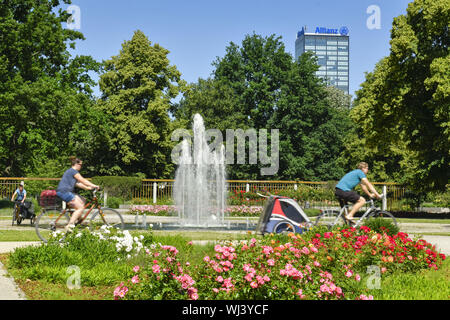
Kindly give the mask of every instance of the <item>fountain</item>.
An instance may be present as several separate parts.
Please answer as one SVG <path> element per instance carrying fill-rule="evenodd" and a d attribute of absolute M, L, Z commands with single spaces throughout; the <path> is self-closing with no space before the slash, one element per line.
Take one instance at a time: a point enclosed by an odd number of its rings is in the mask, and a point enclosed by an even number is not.
<path fill-rule="evenodd" d="M 181 142 L 181 151 L 175 176 L 174 193 L 174 198 L 177 209 L 180 226 L 187 227 L 220 227 L 225 225 L 224 218 L 224 214 L 226 207 L 226 196 L 225 159 L 225 148 L 222 143 L 219 149 L 211 151 L 207 143 L 206 134 L 203 119 L 199 114 L 195 114 L 193 124 L 193 132 L 194 134 L 192 146 L 186 138 Z"/>

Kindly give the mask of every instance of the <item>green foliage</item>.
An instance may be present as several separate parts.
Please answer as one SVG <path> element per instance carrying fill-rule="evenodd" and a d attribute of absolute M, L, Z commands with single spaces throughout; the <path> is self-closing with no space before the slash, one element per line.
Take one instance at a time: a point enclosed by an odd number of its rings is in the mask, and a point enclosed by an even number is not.
<path fill-rule="evenodd" d="M 337 155 L 343 150 L 343 140 L 349 128 L 349 121 L 347 117 L 347 112 L 330 105 L 324 84 L 315 75 L 318 66 L 311 54 L 303 54 L 293 66 L 287 80 L 286 90 L 282 90 L 281 98 L 270 122 L 271 127 L 280 128 L 280 176 L 285 179 L 297 179 L 309 181 L 320 181 L 341 178 L 345 172 L 336 162 Z"/>
<path fill-rule="evenodd" d="M 366 219 L 364 225 L 374 231 L 381 234 L 386 233 L 391 236 L 392 236 L 396 234 L 400 231 L 399 227 L 394 224 L 390 219 L 376 218 L 372 219 Z"/>
<path fill-rule="evenodd" d="M 349 96 L 327 87 L 315 75 L 318 66 L 310 54 L 303 55 L 298 61 L 294 61 L 291 55 L 287 53 L 280 37 L 273 35 L 266 37 L 255 34 L 246 36 L 241 45 L 230 43 L 223 58 L 216 59 L 213 64 L 215 68 L 212 78 L 205 80 L 199 79 L 198 84 L 192 84 L 176 110 L 175 115 L 187 121 L 191 121 L 193 114 L 198 113 L 204 116 L 206 127 L 221 130 L 224 136 L 224 129 L 268 129 L 270 142 L 270 129 L 280 129 L 280 167 L 275 179 L 327 180 L 340 178 L 345 172 L 336 160 L 337 156 L 343 149 L 343 138 L 349 129 L 348 109 L 349 105 Z M 262 164 L 252 165 L 248 164 L 228 166 L 227 172 L 229 179 L 267 179 L 261 173 Z"/>
<path fill-rule="evenodd" d="M 132 190 L 140 187 L 142 181 L 141 178 L 137 177 L 110 176 L 103 176 L 101 177 L 97 176 L 92 178 L 92 182 L 97 185 L 101 186 L 104 190 L 108 192 L 108 200 L 110 196 L 114 197 L 118 197 L 127 200 L 131 199 L 132 194 Z"/>
<path fill-rule="evenodd" d="M 443 263 L 443 267 L 439 270 L 435 271 L 426 270 L 415 274 L 400 272 L 397 273 L 384 278 L 381 287 L 376 296 L 377 299 L 382 300 L 447 300 L 450 295 L 450 288 L 447 282 L 450 262 L 447 258 Z"/>
<path fill-rule="evenodd" d="M 120 205 L 124 203 L 124 200 L 122 198 L 116 197 L 109 197 L 108 195 L 107 202 L 107 207 L 111 208 L 115 208 L 116 209 L 120 207 Z"/>
<path fill-rule="evenodd" d="M 52 239 L 48 244 L 43 244 L 37 247 L 33 246 L 18 248 L 10 255 L 9 265 L 14 269 L 19 269 L 22 278 L 34 280 L 43 280 L 49 282 L 65 284 L 69 275 L 66 270 L 70 266 L 76 266 L 80 268 L 82 285 L 90 286 L 101 285 L 110 285 L 131 274 L 130 267 L 133 260 L 139 260 L 139 253 L 143 254 L 144 246 L 151 245 L 153 237 L 151 233 L 147 233 L 140 235 L 135 235 L 137 241 L 129 234 L 111 228 L 109 232 L 105 229 L 100 232 L 91 232 L 87 229 L 76 231 L 65 238 L 64 243 L 60 243 L 57 237 Z"/>
<path fill-rule="evenodd" d="M 450 206 L 450 190 L 448 189 L 444 192 L 436 192 L 429 194 L 429 198 L 430 198 L 434 205 L 441 207 L 445 207 L 449 208 Z"/>
<path fill-rule="evenodd" d="M 394 18 L 391 34 L 391 53 L 377 64 L 373 72 L 367 74 L 366 79 L 357 95 L 351 115 L 358 127 L 358 136 L 367 148 L 384 155 L 387 172 L 394 172 L 399 165 L 405 180 L 416 190 L 426 191 L 433 190 L 444 190 L 450 179 L 449 165 L 450 161 L 450 150 L 448 146 L 450 142 L 450 88 L 448 84 L 450 80 L 450 62 L 448 22 L 450 18 L 450 6 L 448 0 L 415 0 L 408 5 L 406 14 Z M 387 160 L 391 155 L 394 162 Z"/>
<path fill-rule="evenodd" d="M 14 208 L 14 203 L 10 201 L 10 199 L 6 200 L 0 200 L 0 209 L 6 208 L 10 208 L 10 209 Z"/>
<path fill-rule="evenodd" d="M 0 162 L 1 176 L 23 176 L 51 159 L 55 159 L 64 154 L 69 154 L 70 135 L 91 100 L 92 87 L 94 83 L 88 75 L 89 71 L 98 69 L 98 64 L 90 57 L 83 56 L 71 58 L 68 49 L 75 47 L 75 41 L 84 38 L 80 32 L 63 29 L 62 22 L 67 21 L 69 14 L 59 7 L 59 1 L 49 1 L 26 0 L 3 2 L 0 11 L 0 29 L 2 36 L 0 47 Z M 71 1 L 65 0 L 64 3 L 69 4 Z"/>
<path fill-rule="evenodd" d="M 136 30 L 132 39 L 123 43 L 119 54 L 104 62 L 103 72 L 100 76 L 99 86 L 102 92 L 102 97 L 98 102 L 98 106 L 107 116 L 108 135 L 107 144 L 108 151 L 104 159 L 109 165 L 109 174 L 123 175 L 139 172 L 145 173 L 148 178 L 165 178 L 173 171 L 170 155 L 173 144 L 170 140 L 170 135 L 173 129 L 168 112 L 170 108 L 170 101 L 177 96 L 184 83 L 180 78 L 180 73 L 175 66 L 171 66 L 167 57 L 169 51 L 157 44 L 153 45 L 143 32 Z"/>

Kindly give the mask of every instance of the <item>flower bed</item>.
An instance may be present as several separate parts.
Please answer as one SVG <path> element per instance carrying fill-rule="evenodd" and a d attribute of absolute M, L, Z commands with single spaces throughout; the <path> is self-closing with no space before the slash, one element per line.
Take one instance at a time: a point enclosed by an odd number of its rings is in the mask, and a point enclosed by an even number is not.
<path fill-rule="evenodd" d="M 146 214 L 146 215 L 161 216 L 170 216 L 175 214 L 176 213 L 176 209 L 174 205 L 136 205 L 131 207 L 131 214 L 141 215 Z"/>
<path fill-rule="evenodd" d="M 247 300 L 260 299 L 373 299 L 367 284 L 367 267 L 378 268 L 381 275 L 397 272 L 416 272 L 425 268 L 438 269 L 446 255 L 438 253 L 432 245 L 423 240 L 412 240 L 404 233 L 400 232 L 393 236 L 377 233 L 366 227 L 362 227 L 358 230 L 351 228 L 328 232 L 322 229 L 301 235 L 277 236 L 266 237 L 260 240 L 253 238 L 244 241 L 223 243 L 215 246 L 214 256 L 204 256 L 202 264 L 192 266 L 188 261 L 182 264 L 177 257 L 178 249 L 172 246 L 160 246 L 147 251 L 148 263 L 133 268 L 134 274 L 131 279 L 121 282 L 114 292 L 115 299 L 239 299 Z"/>
<path fill-rule="evenodd" d="M 131 208 L 131 214 L 143 215 L 142 214 L 158 216 L 169 216 L 176 215 L 176 207 L 173 205 L 136 205 Z M 225 211 L 225 215 L 232 216 L 242 216 L 259 217 L 262 211 L 262 207 L 260 206 L 234 205 L 236 206 L 228 206 Z"/>
<path fill-rule="evenodd" d="M 263 207 L 259 206 L 251 206 L 242 205 L 238 206 L 228 206 L 225 211 L 226 214 L 230 216 L 242 216 L 255 217 L 259 217 L 262 212 Z"/>

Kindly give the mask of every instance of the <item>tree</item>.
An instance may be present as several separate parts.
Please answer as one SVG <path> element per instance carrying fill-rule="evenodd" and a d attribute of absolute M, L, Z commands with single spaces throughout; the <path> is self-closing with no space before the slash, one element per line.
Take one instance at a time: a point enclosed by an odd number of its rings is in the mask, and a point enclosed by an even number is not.
<path fill-rule="evenodd" d="M 84 56 L 70 57 L 68 47 L 74 48 L 76 40 L 85 39 L 80 32 L 63 29 L 62 22 L 67 21 L 69 14 L 58 7 L 61 1 L 13 0 L 4 0 L 0 8 L 0 175 L 18 176 L 33 172 L 34 167 L 68 152 L 70 132 L 75 128 L 80 111 L 80 107 L 90 99 L 93 82 L 87 73 L 91 70 L 96 70 L 98 64 L 90 57 Z M 70 4 L 70 0 L 62 3 Z"/>
<path fill-rule="evenodd" d="M 171 106 L 171 99 L 176 97 L 184 85 L 180 73 L 175 66 L 170 65 L 167 56 L 170 52 L 157 44 L 153 45 L 143 32 L 137 30 L 130 41 L 125 41 L 119 54 L 104 62 L 104 70 L 100 77 L 99 85 L 103 95 L 97 105 L 108 117 L 108 125 L 109 131 L 107 160 L 110 174 L 131 175 L 140 172 L 151 178 L 167 177 L 173 170 L 170 155 L 174 144 L 169 140 L 173 127 L 168 113 Z"/>
<path fill-rule="evenodd" d="M 344 171 L 337 166 L 336 158 L 343 149 L 342 141 L 348 128 L 348 106 L 345 105 L 346 95 L 327 88 L 315 74 L 318 66 L 310 54 L 306 54 L 297 62 L 287 53 L 279 37 L 274 36 L 264 37 L 255 34 L 245 37 L 241 46 L 232 43 L 227 47 L 225 57 L 216 59 L 213 64 L 216 68 L 213 73 L 213 78 L 206 80 L 201 79 L 186 92 L 185 98 L 181 102 L 177 115 L 190 119 L 195 111 L 203 114 L 208 128 L 220 129 L 224 134 L 224 129 L 255 129 L 258 133 L 260 129 L 268 129 L 268 146 L 272 140 L 270 134 L 272 129 L 278 129 L 280 134 L 280 167 L 277 174 L 271 178 L 285 179 L 320 180 L 337 179 Z M 254 165 L 248 164 L 228 166 L 229 179 L 268 179 L 261 174 L 261 168 L 268 165 L 260 163 Z"/>
<path fill-rule="evenodd" d="M 295 64 L 289 74 L 288 79 L 281 89 L 281 97 L 276 110 L 270 122 L 271 126 L 280 129 L 280 178 L 306 180 L 335 180 L 340 178 L 344 172 L 342 168 L 336 162 L 338 156 L 343 149 L 343 140 L 349 128 L 350 123 L 345 111 L 338 108 L 333 104 L 325 85 L 315 74 L 318 69 L 318 65 L 311 53 L 304 53 Z"/>
<path fill-rule="evenodd" d="M 185 91 L 182 99 L 174 112 L 175 118 L 185 120 L 186 125 L 192 122 L 193 116 L 197 113 L 202 115 L 206 128 L 211 128 L 220 130 L 223 132 L 227 129 L 245 128 L 247 118 L 241 111 L 237 109 L 240 103 L 239 98 L 231 87 L 225 82 L 210 78 L 206 79 L 199 79 L 196 84 L 190 84 L 188 89 Z"/>
<path fill-rule="evenodd" d="M 349 111 L 351 108 L 351 95 L 350 95 L 339 89 L 333 86 L 327 86 L 326 85 L 325 90 L 327 94 L 327 103 L 331 106 L 335 107 L 337 109 L 345 111 Z"/>
<path fill-rule="evenodd" d="M 240 112 L 247 118 L 246 122 L 249 127 L 257 129 L 266 128 L 268 121 L 272 115 L 280 95 L 280 90 L 285 81 L 286 77 L 292 66 L 293 60 L 291 55 L 285 51 L 285 45 L 281 42 L 281 38 L 274 35 L 268 37 L 264 37 L 254 34 L 245 36 L 241 48 L 232 42 L 226 49 L 226 53 L 223 58 L 219 58 L 212 64 L 215 68 L 214 73 L 214 79 L 223 82 L 233 89 L 240 102 L 236 107 L 236 112 Z"/>
<path fill-rule="evenodd" d="M 448 46 L 450 42 L 448 23 L 450 19 L 450 6 L 447 0 L 415 0 L 408 5 L 407 13 L 394 19 L 391 35 L 391 53 L 377 64 L 374 71 L 366 75 L 366 80 L 359 91 L 351 115 L 362 131 L 369 148 L 376 148 L 382 153 L 399 144 L 408 152 L 402 161 L 404 170 L 410 166 L 415 168 L 408 182 L 414 189 L 429 190 L 443 190 L 449 182 L 450 174 L 449 166 L 450 160 L 450 55 Z"/>

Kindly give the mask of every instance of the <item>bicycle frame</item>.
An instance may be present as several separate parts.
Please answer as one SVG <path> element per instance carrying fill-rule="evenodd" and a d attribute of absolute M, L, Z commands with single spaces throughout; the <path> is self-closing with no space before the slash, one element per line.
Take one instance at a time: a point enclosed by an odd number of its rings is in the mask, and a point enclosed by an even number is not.
<path fill-rule="evenodd" d="M 14 204 L 13 214 L 14 216 L 15 221 L 21 213 L 22 209 L 21 202 L 16 200 Z"/>
<path fill-rule="evenodd" d="M 94 209 L 98 209 L 104 223 L 106 223 L 103 213 L 99 204 L 97 196 L 95 194 L 95 190 L 93 193 L 93 199 L 89 201 L 84 205 L 83 210 L 83 211 L 87 209 L 90 206 L 89 210 L 83 215 L 82 216 L 76 224 L 81 224 L 88 216 L 92 211 Z M 63 209 L 58 217 L 54 222 L 58 222 L 61 217 L 64 216 L 67 211 L 72 211 L 75 209 L 71 208 L 67 208 Z"/>
<path fill-rule="evenodd" d="M 372 211 L 377 210 L 377 209 L 375 206 L 373 198 L 368 201 L 370 202 L 370 206 L 365 212 L 357 221 L 354 226 L 354 227 L 358 227 L 362 222 Z M 333 221 L 332 225 L 335 225 L 339 220 L 344 213 L 345 212 L 344 218 L 345 217 L 348 215 L 348 210 L 350 206 L 351 205 L 345 204 L 341 209 L 335 220 Z"/>

